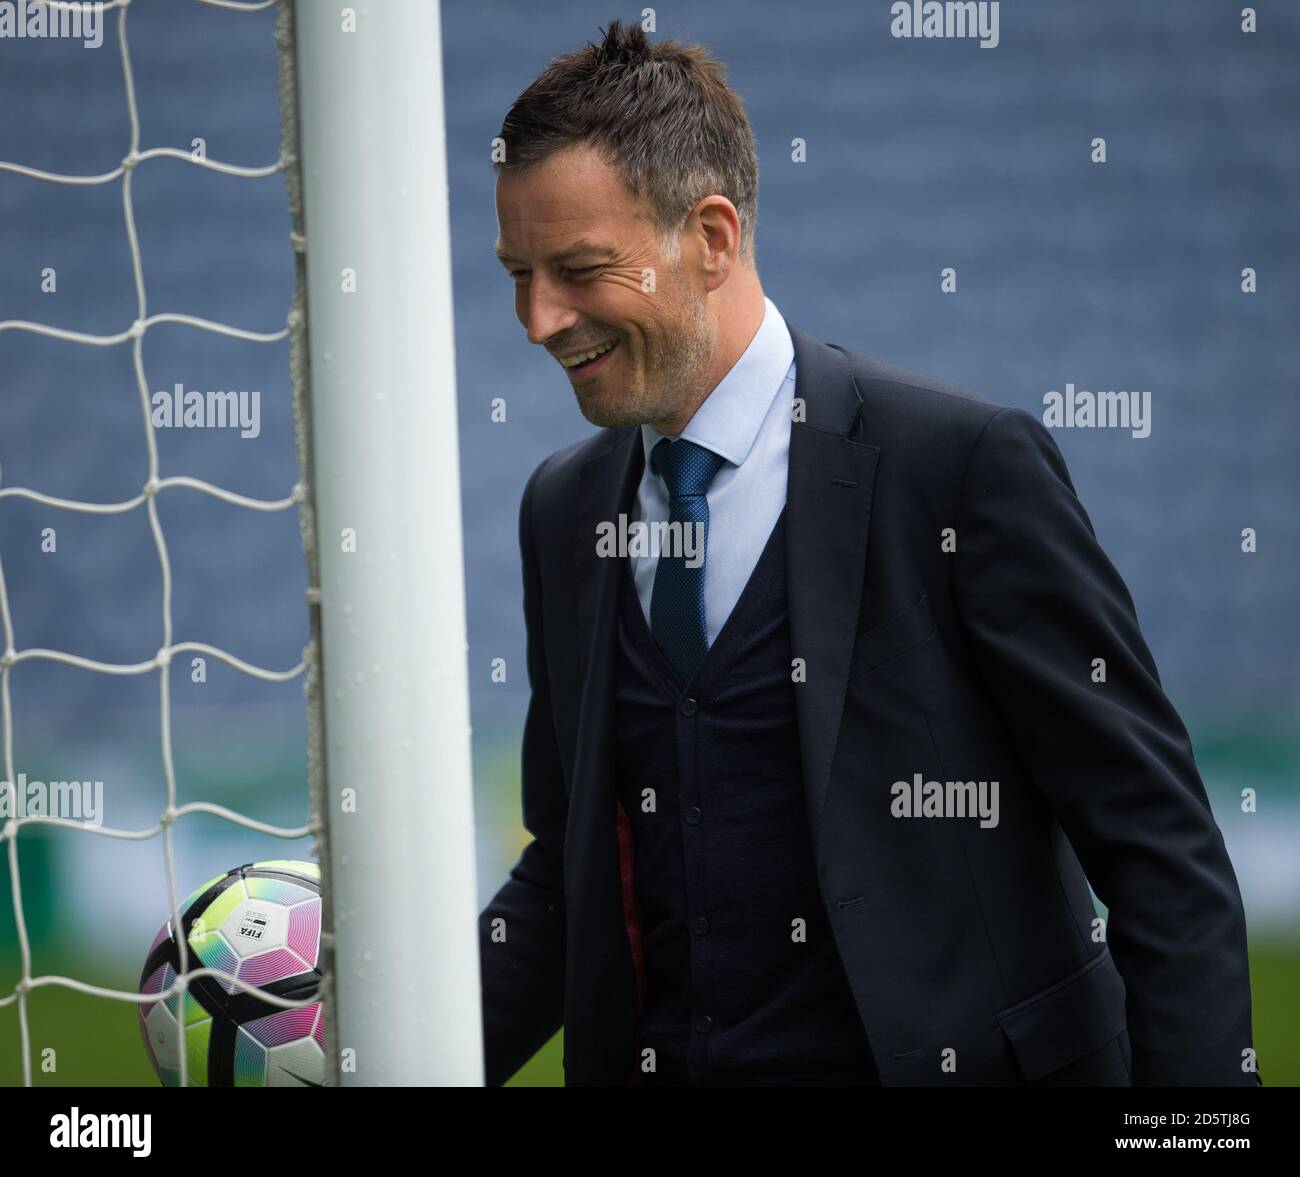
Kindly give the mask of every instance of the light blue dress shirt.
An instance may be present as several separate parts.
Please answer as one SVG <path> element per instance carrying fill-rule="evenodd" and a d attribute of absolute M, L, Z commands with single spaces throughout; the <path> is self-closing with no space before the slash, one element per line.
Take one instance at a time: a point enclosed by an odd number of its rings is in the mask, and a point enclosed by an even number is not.
<path fill-rule="evenodd" d="M 794 349 L 787 325 L 772 301 L 765 298 L 765 316 L 746 350 L 703 402 L 680 434 L 726 459 L 705 495 L 710 512 L 704 580 L 707 642 L 712 646 L 750 578 L 786 501 L 788 456 L 795 387 Z M 645 423 L 641 427 L 645 464 L 632 517 L 652 524 L 669 520 L 667 487 L 650 466 L 650 451 L 665 435 Z M 658 555 L 630 555 L 639 602 L 648 624 Z"/>

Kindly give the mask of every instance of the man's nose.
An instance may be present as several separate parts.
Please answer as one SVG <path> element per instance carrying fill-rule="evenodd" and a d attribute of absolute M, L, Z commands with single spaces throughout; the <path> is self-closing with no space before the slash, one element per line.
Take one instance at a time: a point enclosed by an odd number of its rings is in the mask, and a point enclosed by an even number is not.
<path fill-rule="evenodd" d="M 522 303 L 523 322 L 529 341 L 535 344 L 542 345 L 559 333 L 576 325 L 579 320 L 578 314 L 564 299 L 554 285 L 534 274 Z"/>

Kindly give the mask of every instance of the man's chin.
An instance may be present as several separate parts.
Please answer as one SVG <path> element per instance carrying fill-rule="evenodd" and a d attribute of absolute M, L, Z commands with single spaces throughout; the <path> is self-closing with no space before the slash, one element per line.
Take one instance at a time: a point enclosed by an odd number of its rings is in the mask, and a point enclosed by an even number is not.
<path fill-rule="evenodd" d="M 638 411 L 624 404 L 610 404 L 606 393 L 584 394 L 575 388 L 575 396 L 581 413 L 589 423 L 602 428 L 619 428 L 642 424 L 645 419 Z"/>

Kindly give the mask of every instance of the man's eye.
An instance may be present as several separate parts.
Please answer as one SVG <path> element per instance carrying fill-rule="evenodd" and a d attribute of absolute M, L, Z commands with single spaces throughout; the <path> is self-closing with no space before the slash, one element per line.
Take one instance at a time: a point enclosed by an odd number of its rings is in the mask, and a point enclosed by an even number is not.
<path fill-rule="evenodd" d="M 521 278 L 525 278 L 529 274 L 529 270 L 522 270 L 507 271 L 507 276 L 513 281 L 518 282 Z"/>
<path fill-rule="evenodd" d="M 591 266 L 589 267 L 573 269 L 568 270 L 569 275 L 577 277 L 588 276 L 594 274 L 602 268 L 601 266 Z"/>

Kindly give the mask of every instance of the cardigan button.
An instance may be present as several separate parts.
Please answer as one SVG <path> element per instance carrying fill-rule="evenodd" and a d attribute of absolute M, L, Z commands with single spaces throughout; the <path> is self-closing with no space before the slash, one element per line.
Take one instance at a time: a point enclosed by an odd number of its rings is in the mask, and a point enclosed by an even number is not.
<path fill-rule="evenodd" d="M 696 1032 L 703 1034 L 707 1033 L 711 1030 L 713 1023 L 712 1018 L 708 1015 L 702 1015 L 696 1018 L 694 1025 Z"/>
<path fill-rule="evenodd" d="M 695 715 L 698 709 L 698 705 L 697 700 L 693 697 L 687 697 L 680 702 L 680 710 L 682 714 L 688 717 Z"/>

